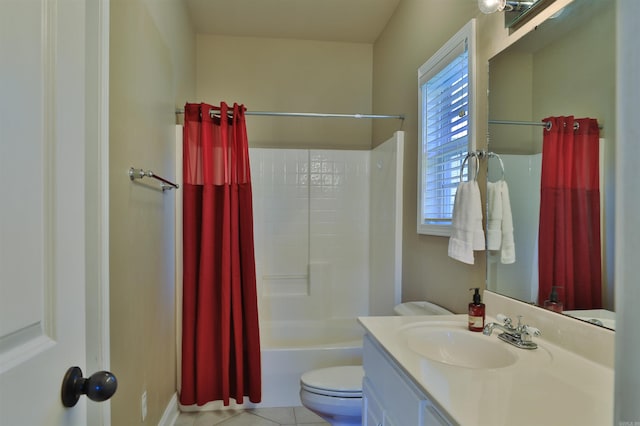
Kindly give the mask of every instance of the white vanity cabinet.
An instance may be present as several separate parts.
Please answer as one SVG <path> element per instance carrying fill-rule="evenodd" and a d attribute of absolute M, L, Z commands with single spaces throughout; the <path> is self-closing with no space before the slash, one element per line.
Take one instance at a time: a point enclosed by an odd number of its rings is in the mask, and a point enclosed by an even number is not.
<path fill-rule="evenodd" d="M 363 426 L 430 426 L 451 425 L 455 424 L 431 402 L 427 396 L 421 391 L 398 365 L 370 335 L 366 335 L 363 344 L 363 363 L 365 374 L 363 385 Z"/>

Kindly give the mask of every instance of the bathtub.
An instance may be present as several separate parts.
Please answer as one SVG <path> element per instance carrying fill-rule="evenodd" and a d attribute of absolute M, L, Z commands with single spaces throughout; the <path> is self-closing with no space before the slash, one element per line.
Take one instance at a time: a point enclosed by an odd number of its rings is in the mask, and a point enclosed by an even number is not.
<path fill-rule="evenodd" d="M 314 321 L 265 321 L 260 324 L 262 368 L 262 402 L 258 404 L 245 404 L 249 407 L 281 407 L 300 406 L 299 391 L 300 387 L 299 382 L 302 373 L 314 369 L 342 365 L 356 365 L 362 363 L 362 338 L 364 331 L 355 318 L 349 319 Z"/>

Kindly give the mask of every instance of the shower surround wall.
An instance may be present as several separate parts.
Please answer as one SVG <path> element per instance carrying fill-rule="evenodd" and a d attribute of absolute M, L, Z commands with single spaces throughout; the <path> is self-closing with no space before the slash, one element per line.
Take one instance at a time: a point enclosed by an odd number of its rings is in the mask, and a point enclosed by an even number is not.
<path fill-rule="evenodd" d="M 363 330 L 356 321 L 357 316 L 388 314 L 400 300 L 402 173 L 403 132 L 397 132 L 392 138 L 372 151 L 271 149 L 250 148 L 254 210 L 254 230 L 263 376 L 263 399 L 259 407 L 299 406 L 299 382 L 302 372 L 329 366 L 361 364 Z"/>
<path fill-rule="evenodd" d="M 250 150 L 254 204 L 254 229 L 260 317 L 262 321 L 315 321 L 333 319 L 351 319 L 368 313 L 369 255 L 369 151 L 304 150 L 255 148 Z M 268 342 L 268 336 L 263 336 L 263 341 Z"/>

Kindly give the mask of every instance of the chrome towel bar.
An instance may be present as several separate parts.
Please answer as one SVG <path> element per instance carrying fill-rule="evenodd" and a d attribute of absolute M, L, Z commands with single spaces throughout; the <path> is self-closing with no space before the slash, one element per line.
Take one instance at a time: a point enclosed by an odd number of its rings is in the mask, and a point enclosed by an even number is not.
<path fill-rule="evenodd" d="M 136 169 L 133 167 L 131 167 L 128 172 L 130 180 L 141 179 L 145 177 L 153 178 L 161 182 L 161 187 L 163 191 L 167 190 L 178 189 L 179 185 L 172 182 L 166 179 L 155 174 L 150 170 Z"/>

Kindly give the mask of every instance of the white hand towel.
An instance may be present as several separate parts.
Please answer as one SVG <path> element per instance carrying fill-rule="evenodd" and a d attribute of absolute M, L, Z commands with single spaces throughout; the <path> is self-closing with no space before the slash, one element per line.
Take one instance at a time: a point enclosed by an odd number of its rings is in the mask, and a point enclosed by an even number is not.
<path fill-rule="evenodd" d="M 497 182 L 487 182 L 487 189 L 488 210 L 487 241 L 487 249 L 493 251 L 500 251 L 501 263 L 506 264 L 510 264 L 515 262 L 515 248 L 513 232 L 513 225 L 507 181 L 501 180 Z"/>
<path fill-rule="evenodd" d="M 482 225 L 482 208 L 479 188 L 476 180 L 468 182 L 461 182 L 458 186 L 454 202 L 451 234 L 448 249 L 448 255 L 455 259 L 468 264 L 474 264 L 474 250 L 485 250 L 485 240 Z"/>
<path fill-rule="evenodd" d="M 508 186 L 506 181 L 502 180 L 501 183 L 501 188 L 500 192 L 502 201 L 502 222 L 501 229 L 502 233 L 501 250 L 501 262 L 504 264 L 510 264 L 514 263 L 516 259 L 514 237 L 514 231 Z"/>
<path fill-rule="evenodd" d="M 502 236 L 503 202 L 501 191 L 501 181 L 496 182 L 487 182 L 487 201 L 488 207 L 487 218 L 487 249 L 493 251 L 500 249 L 502 241 Z"/>

